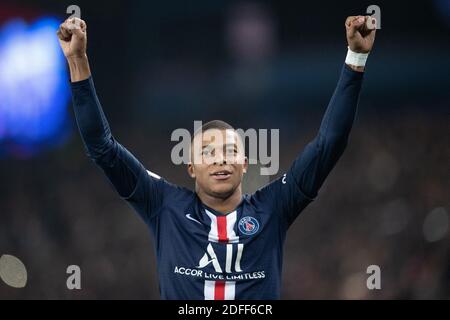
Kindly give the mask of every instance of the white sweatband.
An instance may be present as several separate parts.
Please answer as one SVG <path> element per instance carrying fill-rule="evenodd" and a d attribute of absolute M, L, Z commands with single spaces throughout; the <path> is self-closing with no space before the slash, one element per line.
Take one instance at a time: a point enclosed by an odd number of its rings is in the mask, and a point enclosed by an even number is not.
<path fill-rule="evenodd" d="M 345 63 L 351 65 L 359 67 L 364 67 L 366 63 L 369 53 L 359 53 L 353 52 L 348 46 L 348 50 L 347 55 L 345 61 Z"/>

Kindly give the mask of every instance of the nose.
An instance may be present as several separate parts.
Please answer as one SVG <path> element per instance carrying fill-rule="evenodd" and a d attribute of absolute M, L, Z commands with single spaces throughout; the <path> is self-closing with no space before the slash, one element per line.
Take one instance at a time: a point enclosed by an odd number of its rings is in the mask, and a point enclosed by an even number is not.
<path fill-rule="evenodd" d="M 214 165 L 221 165 L 226 164 L 226 158 L 224 156 L 223 152 L 216 152 L 214 159 Z"/>

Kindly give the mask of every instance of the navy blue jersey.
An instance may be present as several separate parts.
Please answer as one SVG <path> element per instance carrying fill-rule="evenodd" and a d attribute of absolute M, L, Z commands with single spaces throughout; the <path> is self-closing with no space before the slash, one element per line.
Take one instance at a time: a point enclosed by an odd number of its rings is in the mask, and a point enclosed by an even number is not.
<path fill-rule="evenodd" d="M 303 150 L 286 173 L 251 195 L 244 195 L 237 209 L 226 214 L 220 213 L 202 203 L 195 192 L 172 184 L 146 169 L 130 152 L 114 139 L 96 94 L 92 78 L 72 84 L 73 99 L 75 115 L 87 154 L 104 172 L 119 195 L 131 205 L 151 229 L 155 244 L 161 299 L 196 299 L 219 300 L 248 299 L 278 299 L 280 294 L 283 246 L 287 230 L 302 210 L 317 196 L 318 190 L 344 150 L 355 117 L 363 75 L 344 65 L 335 91 L 326 111 L 317 136 Z"/>

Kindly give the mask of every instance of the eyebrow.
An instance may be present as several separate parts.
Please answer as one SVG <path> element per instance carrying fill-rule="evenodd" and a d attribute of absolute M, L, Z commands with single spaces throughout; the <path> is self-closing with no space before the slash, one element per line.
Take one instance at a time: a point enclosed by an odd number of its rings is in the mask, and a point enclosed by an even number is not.
<path fill-rule="evenodd" d="M 228 143 L 230 144 L 225 144 L 224 147 L 231 147 L 229 146 L 236 148 L 237 150 L 238 146 L 237 143 Z M 211 144 L 207 144 L 203 146 L 202 145 L 202 150 L 206 148 L 211 148 Z"/>

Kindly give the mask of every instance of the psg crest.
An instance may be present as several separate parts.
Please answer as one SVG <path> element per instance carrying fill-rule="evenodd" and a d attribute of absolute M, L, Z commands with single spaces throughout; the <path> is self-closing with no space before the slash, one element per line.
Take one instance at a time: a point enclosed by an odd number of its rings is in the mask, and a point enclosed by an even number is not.
<path fill-rule="evenodd" d="M 240 232 L 246 235 L 252 235 L 256 233 L 258 231 L 259 227 L 259 222 L 255 218 L 248 216 L 241 218 L 238 225 Z"/>

